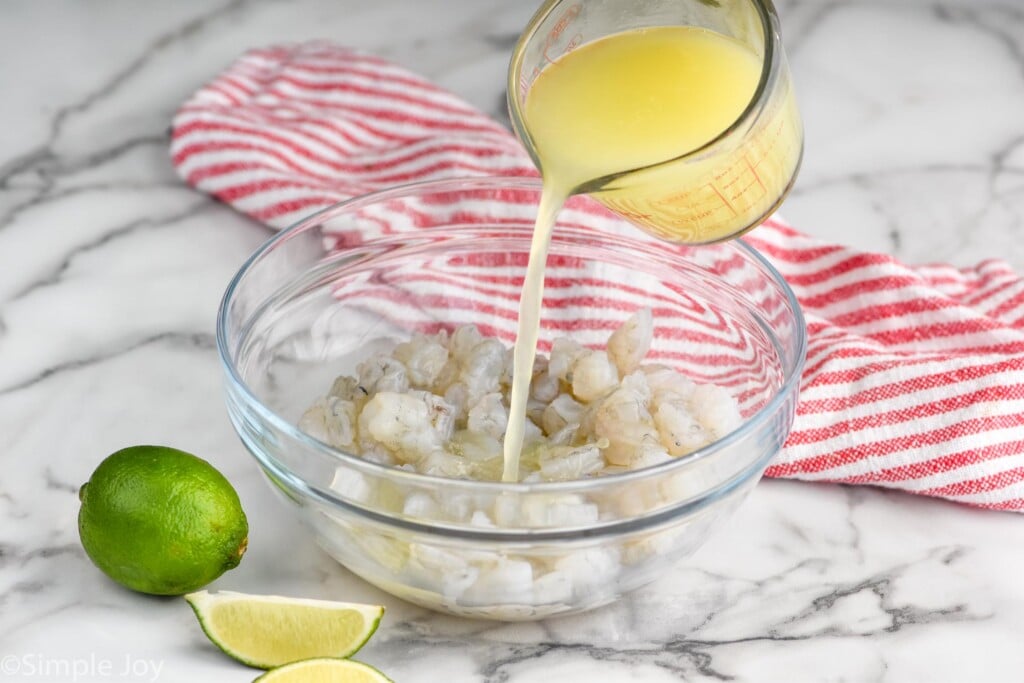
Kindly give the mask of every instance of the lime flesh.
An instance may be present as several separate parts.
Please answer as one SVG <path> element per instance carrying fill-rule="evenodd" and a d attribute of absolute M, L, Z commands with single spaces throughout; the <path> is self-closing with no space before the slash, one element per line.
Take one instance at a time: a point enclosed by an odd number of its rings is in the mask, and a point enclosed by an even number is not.
<path fill-rule="evenodd" d="M 393 683 L 390 679 L 374 668 L 357 661 L 340 659 L 321 658 L 302 661 L 274 669 L 257 678 L 254 682 L 267 683 Z"/>
<path fill-rule="evenodd" d="M 382 606 L 270 596 L 253 595 L 223 591 L 215 593 L 200 591 L 185 596 L 210 640 L 232 658 L 257 668 L 270 668 L 298 661 L 324 657 L 341 658 L 351 656 L 367 641 L 377 628 L 384 611 Z"/>

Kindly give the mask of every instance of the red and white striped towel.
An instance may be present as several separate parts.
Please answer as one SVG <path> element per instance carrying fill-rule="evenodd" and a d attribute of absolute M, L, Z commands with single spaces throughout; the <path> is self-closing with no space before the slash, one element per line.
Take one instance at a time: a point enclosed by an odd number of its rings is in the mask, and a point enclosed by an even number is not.
<path fill-rule="evenodd" d="M 768 476 L 884 486 L 994 509 L 1024 511 L 1024 281 L 1004 263 L 993 259 L 964 270 L 946 266 L 909 267 L 886 255 L 859 251 L 813 239 L 773 219 L 744 238 L 772 261 L 794 289 L 807 318 L 810 341 L 796 422 L 785 448 L 769 468 Z M 406 70 L 372 56 L 326 43 L 252 50 L 186 102 L 173 120 L 172 156 L 179 173 L 189 183 L 278 229 L 328 204 L 386 186 L 434 178 L 475 175 L 537 175 L 519 143 L 504 128 L 458 98 Z"/>

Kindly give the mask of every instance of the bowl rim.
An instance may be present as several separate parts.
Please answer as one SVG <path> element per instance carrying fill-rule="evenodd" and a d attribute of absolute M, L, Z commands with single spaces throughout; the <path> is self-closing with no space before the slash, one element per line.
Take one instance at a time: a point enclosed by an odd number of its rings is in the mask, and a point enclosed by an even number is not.
<path fill-rule="evenodd" d="M 243 263 L 229 282 L 219 304 L 216 321 L 216 343 L 221 366 L 232 388 L 240 392 L 246 404 L 274 428 L 308 448 L 377 476 L 424 485 L 438 485 L 480 493 L 566 493 L 622 483 L 684 468 L 690 463 L 706 458 L 745 438 L 770 419 L 798 388 L 807 352 L 807 331 L 802 309 L 793 291 L 781 274 L 760 252 L 741 239 L 730 240 L 708 248 L 736 248 L 760 266 L 780 289 L 792 313 L 796 347 L 793 364 L 779 389 L 766 403 L 729 434 L 695 451 L 663 463 L 600 477 L 551 482 L 508 482 L 459 479 L 408 471 L 370 461 L 335 448 L 307 434 L 261 401 L 239 374 L 227 340 L 228 312 L 240 282 L 265 255 L 306 228 L 317 225 L 324 216 L 360 203 L 374 202 L 425 192 L 457 192 L 471 190 L 524 190 L 541 192 L 540 178 L 523 176 L 481 176 L 434 179 L 392 186 L 369 192 L 332 204 L 303 217 L 264 241 Z M 409 233 L 400 233 L 361 243 L 354 248 L 361 249 L 409 237 Z M 334 496 L 308 484 L 280 462 L 273 469 L 286 471 L 301 480 L 305 486 L 332 500 L 337 500 Z M 700 494 L 703 498 L 730 480 L 726 479 Z M 617 240 L 631 240 L 621 235 L 614 235 Z M 635 240 L 636 245 L 643 246 L 646 242 Z"/>

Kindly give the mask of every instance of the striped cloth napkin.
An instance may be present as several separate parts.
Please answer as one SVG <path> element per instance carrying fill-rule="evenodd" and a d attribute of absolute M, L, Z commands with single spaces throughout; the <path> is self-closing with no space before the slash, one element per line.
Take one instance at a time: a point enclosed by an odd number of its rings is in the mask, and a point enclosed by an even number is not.
<path fill-rule="evenodd" d="M 908 266 L 887 255 L 864 252 L 810 238 L 774 218 L 744 238 L 773 262 L 795 291 L 808 321 L 809 346 L 797 417 L 786 447 L 767 470 L 767 476 L 882 486 L 986 508 L 1024 510 L 1024 282 L 1006 263 L 992 259 L 965 270 L 942 265 Z M 346 198 L 391 185 L 440 177 L 483 175 L 537 175 L 519 142 L 505 129 L 463 101 L 409 71 L 375 57 L 330 44 L 316 43 L 252 50 L 187 101 L 173 119 L 172 161 L 185 181 L 274 228 L 282 228 L 320 208 Z"/>

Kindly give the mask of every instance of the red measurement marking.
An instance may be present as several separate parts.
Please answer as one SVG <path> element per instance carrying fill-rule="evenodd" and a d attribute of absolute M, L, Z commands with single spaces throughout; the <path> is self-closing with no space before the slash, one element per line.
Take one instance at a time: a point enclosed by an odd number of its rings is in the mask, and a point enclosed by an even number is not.
<path fill-rule="evenodd" d="M 713 177 L 713 182 L 716 182 L 727 176 L 733 169 L 731 168 L 727 168 L 716 173 Z"/>
<path fill-rule="evenodd" d="M 619 201 L 610 201 L 606 202 L 607 206 L 622 216 L 628 219 L 634 219 L 640 222 L 648 221 L 652 219 L 652 215 L 641 211 L 637 204 L 628 200 L 623 200 Z"/>
<path fill-rule="evenodd" d="M 738 175 L 734 177 L 729 182 L 722 185 L 722 190 L 726 190 L 736 184 L 740 179 Z"/>
<path fill-rule="evenodd" d="M 734 201 L 739 199 L 743 197 L 749 189 L 753 187 L 760 182 L 755 180 L 751 182 L 747 185 L 739 190 L 734 194 L 732 198 Z"/>
<path fill-rule="evenodd" d="M 668 204 L 672 204 L 680 202 L 687 201 L 689 197 L 694 193 L 690 190 L 684 190 L 675 194 L 668 196 L 662 203 Z"/>
<path fill-rule="evenodd" d="M 625 211 L 621 214 L 628 219 L 635 220 L 639 222 L 648 222 L 652 218 L 651 214 L 631 211 Z"/>
<path fill-rule="evenodd" d="M 735 217 L 737 214 L 737 212 L 726 198 L 712 183 L 708 185 L 712 190 L 719 198 L 722 202 L 732 213 Z"/>
<path fill-rule="evenodd" d="M 691 212 L 691 220 L 697 221 L 709 217 L 715 212 L 711 209 L 707 209 L 699 212 Z"/>
<path fill-rule="evenodd" d="M 548 35 L 549 42 L 554 42 L 562 34 L 569 24 L 581 11 L 581 5 L 578 3 L 569 7 L 556 23 Z"/>
<path fill-rule="evenodd" d="M 554 44 L 570 24 L 581 11 L 581 5 L 578 3 L 569 7 L 566 11 L 558 20 L 554 26 L 549 32 L 546 38 L 545 47 L 543 54 L 544 58 L 549 64 L 555 61 L 549 56 L 549 52 Z"/>
<path fill-rule="evenodd" d="M 756 182 L 761 188 L 762 191 L 766 193 L 768 191 L 759 176 L 755 170 L 748 157 L 744 154 L 743 159 L 751 173 L 752 173 Z"/>
<path fill-rule="evenodd" d="M 541 71 L 539 67 L 535 67 L 528 76 L 524 74 L 520 76 L 519 87 L 519 93 L 520 97 L 525 97 L 525 95 L 531 85 L 537 78 L 540 75 Z"/>

